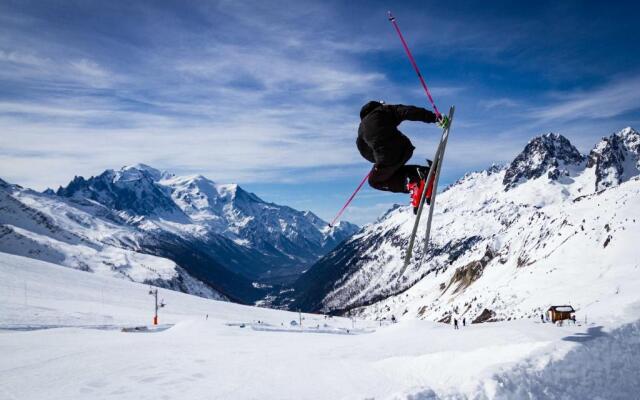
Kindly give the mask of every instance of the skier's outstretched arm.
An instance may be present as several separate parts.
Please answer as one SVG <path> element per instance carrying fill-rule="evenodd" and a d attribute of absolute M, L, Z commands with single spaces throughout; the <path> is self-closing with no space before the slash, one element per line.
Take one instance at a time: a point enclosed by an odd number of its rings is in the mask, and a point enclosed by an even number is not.
<path fill-rule="evenodd" d="M 390 106 L 396 115 L 399 124 L 403 121 L 407 120 L 414 121 L 421 121 L 427 123 L 433 123 L 437 122 L 436 115 L 432 112 L 423 108 L 419 107 L 402 105 L 393 105 Z"/>

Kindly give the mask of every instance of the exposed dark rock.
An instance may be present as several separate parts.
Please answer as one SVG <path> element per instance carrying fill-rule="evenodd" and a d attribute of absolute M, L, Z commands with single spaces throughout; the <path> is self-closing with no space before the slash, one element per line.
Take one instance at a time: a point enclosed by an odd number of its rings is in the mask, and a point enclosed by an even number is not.
<path fill-rule="evenodd" d="M 614 134 L 602 140 L 589 154 L 587 163 L 587 167 L 595 167 L 596 181 L 596 190 L 602 190 L 620 184 L 625 178 L 627 179 L 640 173 L 640 166 L 637 164 L 640 157 L 640 134 L 631 128 L 627 128 L 619 132 Z"/>
<path fill-rule="evenodd" d="M 432 249 L 431 254 L 432 257 L 437 257 L 444 254 L 447 254 L 449 258 L 448 260 L 450 264 L 454 263 L 457 259 L 471 249 L 477 243 L 483 239 L 479 236 L 475 235 L 465 238 L 464 240 L 448 241 L 444 246 Z"/>
<path fill-rule="evenodd" d="M 493 322 L 497 321 L 495 318 L 496 315 L 494 311 L 485 308 L 482 313 L 475 318 L 472 322 L 472 324 L 482 323 L 487 322 Z"/>
<path fill-rule="evenodd" d="M 569 165 L 575 165 L 581 163 L 585 157 L 563 136 L 556 134 L 550 133 L 545 135 L 535 138 L 529 142 L 525 148 L 513 161 L 506 170 L 503 180 L 505 187 L 505 191 L 513 188 L 521 182 L 543 176 L 545 172 L 550 179 L 556 180 L 565 175 L 569 175 L 569 171 L 565 167 Z"/>
<path fill-rule="evenodd" d="M 452 320 L 452 318 L 451 314 L 447 314 L 439 320 L 437 322 L 441 323 L 450 324 Z"/>
<path fill-rule="evenodd" d="M 445 291 L 454 286 L 453 294 L 464 290 L 481 277 L 485 268 L 490 261 L 495 257 L 495 253 L 488 247 L 483 257 L 479 260 L 473 261 L 464 266 L 457 269 L 456 270 L 445 289 Z"/>

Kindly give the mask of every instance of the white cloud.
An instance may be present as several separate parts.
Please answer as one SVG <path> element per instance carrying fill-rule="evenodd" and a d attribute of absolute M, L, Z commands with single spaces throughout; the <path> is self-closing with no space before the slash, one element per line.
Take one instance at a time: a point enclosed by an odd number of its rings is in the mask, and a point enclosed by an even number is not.
<path fill-rule="evenodd" d="M 55 58 L 44 55 L 45 51 L 37 49 L 32 49 L 27 51 L 15 50 L 0 50 L 0 78 L 9 81 L 21 81 L 27 84 L 38 83 L 42 89 L 49 87 L 56 87 L 63 89 L 70 84 L 81 85 L 76 88 L 106 88 L 122 77 L 118 77 L 96 62 L 86 58 L 72 59 L 68 60 L 63 57 Z"/>
<path fill-rule="evenodd" d="M 29 63 L 33 67 L 4 72 L 6 80 L 43 81 L 55 95 L 0 102 L 0 138 L 4 151 L 0 162 L 5 178 L 38 188 L 65 183 L 75 174 L 97 173 L 102 169 L 140 162 L 171 169 L 197 171 L 219 180 L 288 182 L 295 168 L 310 179 L 324 180 L 343 176 L 350 165 L 366 165 L 354 148 L 359 105 L 352 107 L 345 99 L 365 95 L 371 88 L 387 84 L 385 76 L 377 71 L 364 69 L 343 53 L 364 50 L 364 45 L 343 46 L 328 37 L 307 38 L 306 27 L 298 24 L 294 28 L 248 17 L 260 46 L 251 42 L 240 45 L 218 40 L 190 41 L 191 51 L 178 57 L 170 45 L 150 54 L 144 48 L 138 56 L 154 60 L 147 69 L 129 68 L 125 77 L 87 57 L 65 60 L 63 55 L 71 51 L 58 48 L 60 59 L 45 57 L 46 47 L 29 49 L 33 57 L 19 56 L 15 53 L 0 53 L 0 61 Z M 51 158 L 54 168 L 48 169 L 42 159 Z M 278 46 L 277 39 L 286 36 L 292 40 Z M 287 35 L 282 35 L 281 29 L 288 29 Z M 272 46 L 264 46 L 264 41 L 270 41 Z M 308 13 L 303 7 L 297 12 Z"/>
<path fill-rule="evenodd" d="M 565 93 L 556 94 L 557 99 L 548 105 L 534 110 L 531 115 L 533 119 L 550 120 L 568 120 L 591 119 L 599 119 L 616 116 L 632 110 L 640 109 L 640 76 L 632 76 L 625 79 L 617 79 L 597 88 L 590 90 L 582 90 Z"/>
<path fill-rule="evenodd" d="M 89 175 L 139 161 L 179 172 L 198 172 L 220 181 L 267 182 L 325 181 L 354 179 L 354 186 L 370 165 L 359 156 L 354 144 L 360 105 L 372 97 L 390 102 L 428 104 L 391 26 L 385 26 L 384 11 L 375 6 L 362 13 L 357 25 L 343 21 L 351 18 L 322 3 L 290 3 L 285 12 L 268 2 L 224 1 L 192 5 L 188 13 L 199 14 L 193 20 L 145 6 L 139 27 L 124 19 L 122 32 L 112 36 L 98 30 L 81 31 L 82 40 L 39 29 L 40 19 L 19 20 L 20 28 L 12 31 L 5 25 L 0 36 L 0 79 L 20 95 L 0 100 L 0 168 L 4 179 L 39 188 L 67 183 L 75 174 Z M 513 158 L 532 134 L 544 133 L 543 129 L 559 130 L 581 120 L 614 116 L 639 106 L 640 77 L 613 82 L 595 90 L 556 94 L 549 106 L 530 108 L 533 99 L 510 98 L 498 91 L 490 100 L 478 100 L 487 93 L 469 80 L 464 82 L 429 80 L 433 95 L 442 109 L 449 101 L 459 107 L 446 158 L 447 171 L 462 171 Z M 496 41 L 496 31 L 519 31 L 512 26 L 490 29 L 472 19 L 450 20 L 399 13 L 401 25 L 419 59 L 463 52 L 501 63 L 501 53 L 523 40 L 524 33 Z M 414 158 L 418 163 L 434 152 L 440 132 L 431 126 L 404 124 L 401 129 L 411 137 L 417 148 Z M 403 74 L 386 76 L 376 58 L 390 56 L 402 58 Z M 389 207 L 382 196 L 377 207 L 353 211 L 370 216 Z M 363 203 L 375 201 L 386 193 L 362 192 Z M 430 25 L 429 34 L 415 28 Z M 430 78 L 429 65 L 424 65 L 426 77 Z M 404 75 L 411 80 L 391 81 Z"/>
<path fill-rule="evenodd" d="M 110 85 L 113 78 L 111 73 L 97 63 L 87 59 L 81 59 L 70 62 L 71 70 L 71 74 L 85 81 L 90 86 L 98 88 L 111 86 Z"/>
<path fill-rule="evenodd" d="M 506 98 L 500 98 L 480 101 L 480 105 L 486 109 L 489 110 L 496 108 L 511 108 L 519 106 L 521 104 L 516 100 L 504 97 Z"/>
<path fill-rule="evenodd" d="M 42 67 L 48 65 L 51 61 L 44 58 L 39 57 L 33 54 L 19 51 L 8 51 L 0 49 L 0 62 L 4 62 L 16 64 L 19 64 L 23 66 L 29 66 Z"/>

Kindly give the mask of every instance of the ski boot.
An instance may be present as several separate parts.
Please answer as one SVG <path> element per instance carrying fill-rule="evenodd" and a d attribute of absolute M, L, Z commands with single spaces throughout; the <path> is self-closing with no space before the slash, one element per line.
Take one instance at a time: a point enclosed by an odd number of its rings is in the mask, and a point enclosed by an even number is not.
<path fill-rule="evenodd" d="M 414 215 L 416 215 L 420 205 L 420 201 L 422 194 L 425 189 L 426 180 L 432 163 L 430 160 L 427 160 L 427 166 L 417 168 L 418 170 L 419 182 L 410 182 L 407 184 L 407 188 L 409 191 L 411 200 L 411 204 L 413 207 Z M 435 176 L 435 170 L 427 188 L 427 192 L 425 198 L 425 202 L 429 206 L 432 193 Z"/>

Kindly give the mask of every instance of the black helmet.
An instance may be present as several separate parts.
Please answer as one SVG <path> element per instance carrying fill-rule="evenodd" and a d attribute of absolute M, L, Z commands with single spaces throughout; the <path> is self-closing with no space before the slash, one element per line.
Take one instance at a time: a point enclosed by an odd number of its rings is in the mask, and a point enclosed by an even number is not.
<path fill-rule="evenodd" d="M 377 108 L 383 105 L 385 103 L 382 101 L 370 101 L 364 105 L 361 109 L 360 112 L 360 116 L 361 120 L 371 112 Z"/>

